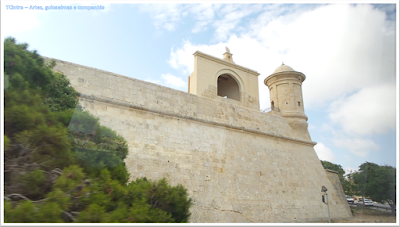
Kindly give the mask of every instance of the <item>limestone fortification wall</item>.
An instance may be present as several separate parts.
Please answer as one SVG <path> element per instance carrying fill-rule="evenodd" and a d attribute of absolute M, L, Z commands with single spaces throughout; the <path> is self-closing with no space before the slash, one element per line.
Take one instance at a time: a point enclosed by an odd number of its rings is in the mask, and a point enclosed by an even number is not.
<path fill-rule="evenodd" d="M 330 193 L 330 191 L 328 191 L 330 197 L 328 198 L 331 199 L 332 199 L 333 203 L 348 203 L 347 199 L 345 197 L 345 193 L 341 184 L 338 176 L 338 172 L 331 170 L 327 169 L 325 170 L 327 175 L 327 176 L 331 183 L 333 187 L 333 189 Z M 343 207 L 351 213 L 351 211 L 350 206 Z M 330 204 L 332 204 L 331 201 Z"/>
<path fill-rule="evenodd" d="M 115 130 L 128 141 L 129 153 L 125 161 L 132 178 L 145 176 L 150 179 L 167 178 L 172 185 L 183 184 L 194 201 L 190 222 L 304 222 L 326 220 L 328 216 L 327 206 L 321 201 L 321 186 L 326 186 L 331 194 L 335 194 L 335 187 L 328 178 L 313 148 L 315 143 L 294 133 L 284 118 L 239 106 L 222 99 L 214 100 L 171 89 L 165 87 L 92 68 L 57 60 L 57 65 L 54 70 L 63 72 L 70 80 L 72 85 L 81 94 L 80 103 L 90 112 L 99 118 L 102 124 Z M 352 216 L 347 202 L 333 195 L 330 208 L 332 218 L 343 218 Z"/>

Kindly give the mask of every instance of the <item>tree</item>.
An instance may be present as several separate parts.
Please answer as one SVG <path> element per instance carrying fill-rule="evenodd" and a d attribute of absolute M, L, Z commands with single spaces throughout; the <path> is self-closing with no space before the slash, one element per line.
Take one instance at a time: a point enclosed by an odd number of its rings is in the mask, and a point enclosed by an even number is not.
<path fill-rule="evenodd" d="M 55 64 L 54 60 L 45 65 L 43 58 L 34 51 L 27 51 L 28 44 L 16 44 L 15 38 L 6 38 L 4 44 L 4 62 L 8 83 L 4 98 L 4 194 L 4 222 L 136 222 L 187 222 L 190 215 L 189 209 L 192 203 L 183 185 L 169 186 L 165 179 L 152 181 L 142 178 L 128 183 L 130 176 L 124 163 L 129 149 L 124 138 L 109 128 L 100 125 L 99 120 L 82 109 L 78 104 L 78 93 L 71 87 L 68 79 L 62 74 L 51 71 Z"/>
<path fill-rule="evenodd" d="M 329 169 L 338 172 L 338 176 L 344 191 L 346 195 L 353 195 L 353 192 L 351 186 L 351 182 L 346 179 L 344 175 L 345 173 L 345 172 L 341 166 L 342 165 L 335 164 L 328 161 L 322 161 L 321 159 L 321 163 L 324 168 L 325 169 Z"/>
<path fill-rule="evenodd" d="M 347 195 L 352 196 L 356 195 L 360 195 L 361 193 L 359 187 L 354 182 L 354 175 L 355 171 L 350 171 L 346 176 L 345 174 L 344 189 L 345 187 L 347 191 L 345 191 Z"/>
<path fill-rule="evenodd" d="M 343 176 L 345 172 L 341 166 L 341 165 L 334 164 L 328 161 L 322 161 L 321 159 L 321 164 L 323 165 L 324 169 L 328 169 L 336 171 L 339 173 L 339 177 L 343 177 Z"/>
<path fill-rule="evenodd" d="M 357 186 L 362 196 L 366 196 L 372 199 L 372 200 L 382 202 L 387 201 L 390 206 L 391 206 L 392 214 L 395 214 L 396 202 L 396 168 L 387 165 L 383 166 L 380 166 L 374 163 L 366 162 L 359 166 L 359 170 L 352 175 L 354 182 Z"/>

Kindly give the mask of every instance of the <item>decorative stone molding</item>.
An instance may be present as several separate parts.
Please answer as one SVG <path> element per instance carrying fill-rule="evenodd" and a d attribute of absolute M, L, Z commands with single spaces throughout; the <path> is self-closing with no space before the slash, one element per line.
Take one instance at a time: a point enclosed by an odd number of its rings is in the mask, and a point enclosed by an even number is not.
<path fill-rule="evenodd" d="M 281 72 L 273 74 L 269 76 L 264 80 L 264 84 L 269 87 L 271 85 L 280 81 L 284 81 L 291 80 L 299 81 L 301 86 L 301 84 L 306 78 L 306 77 L 303 73 L 294 71 L 292 72 Z"/>
<path fill-rule="evenodd" d="M 210 55 L 203 53 L 199 51 L 197 51 L 192 55 L 196 56 L 200 56 L 204 58 L 218 63 L 221 64 L 238 69 L 239 69 L 243 71 L 247 72 L 253 75 L 257 76 L 261 75 L 258 72 L 248 68 L 232 63 L 228 62 Z"/>

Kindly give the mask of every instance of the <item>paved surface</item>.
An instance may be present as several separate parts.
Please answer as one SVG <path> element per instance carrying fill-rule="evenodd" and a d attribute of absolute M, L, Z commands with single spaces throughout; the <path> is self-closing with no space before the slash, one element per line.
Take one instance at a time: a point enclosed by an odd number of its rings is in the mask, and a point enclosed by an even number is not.
<path fill-rule="evenodd" d="M 384 211 L 391 212 L 391 208 L 390 205 L 377 203 L 373 203 L 375 204 L 372 206 L 367 206 L 366 208 L 372 209 L 376 209 Z M 353 203 L 355 204 L 348 204 L 353 207 L 357 207 L 357 203 Z"/>

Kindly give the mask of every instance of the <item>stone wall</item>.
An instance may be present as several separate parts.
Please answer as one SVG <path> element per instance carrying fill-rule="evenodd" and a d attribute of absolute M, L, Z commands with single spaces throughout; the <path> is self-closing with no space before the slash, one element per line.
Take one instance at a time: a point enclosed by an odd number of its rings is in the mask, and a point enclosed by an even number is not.
<path fill-rule="evenodd" d="M 331 191 L 330 192 L 328 188 L 327 194 L 329 195 L 330 205 L 335 204 L 333 205 L 340 204 L 344 204 L 344 203 L 348 204 L 348 202 L 345 196 L 345 193 L 341 184 L 338 174 L 338 172 L 332 170 L 326 169 L 326 174 L 331 183 L 334 190 Z M 349 205 L 345 206 L 344 205 L 344 209 L 351 213 L 351 210 Z M 332 203 L 331 201 L 332 199 Z"/>
<path fill-rule="evenodd" d="M 233 61 L 225 60 L 197 51 L 193 55 L 195 56 L 194 61 L 194 70 L 190 76 L 190 93 L 203 97 L 214 99 L 217 97 L 218 89 L 217 90 L 218 78 L 219 76 L 225 74 L 229 75 L 238 84 L 240 100 L 236 105 L 256 110 L 260 109 L 259 102 L 258 79 L 259 73 L 255 71 L 236 64 Z"/>
<path fill-rule="evenodd" d="M 70 79 L 71 83 L 81 94 L 80 102 L 86 109 L 99 118 L 102 124 L 115 130 L 128 141 L 129 153 L 125 160 L 132 178 L 145 176 L 150 179 L 167 178 L 172 185 L 184 184 L 193 200 L 191 222 L 304 222 L 327 220 L 327 207 L 321 200 L 321 185 L 326 186 L 332 195 L 336 193 L 335 187 L 328 178 L 313 148 L 315 143 L 300 136 L 294 137 L 294 133 L 285 118 L 238 106 L 223 99 L 214 100 L 194 95 L 138 80 L 99 70 L 58 60 L 54 70 L 63 72 Z M 336 196 L 332 196 L 331 218 L 345 218 L 351 216 L 347 203 Z"/>

